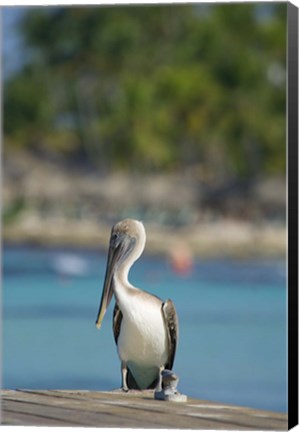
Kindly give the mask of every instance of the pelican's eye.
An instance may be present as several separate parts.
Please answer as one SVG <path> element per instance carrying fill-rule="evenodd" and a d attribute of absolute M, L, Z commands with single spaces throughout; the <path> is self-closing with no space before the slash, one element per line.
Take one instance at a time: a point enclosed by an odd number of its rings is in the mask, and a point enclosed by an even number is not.
<path fill-rule="evenodd" d="M 116 232 L 114 232 L 111 236 L 111 244 L 115 246 L 117 245 L 119 238 L 119 234 Z"/>

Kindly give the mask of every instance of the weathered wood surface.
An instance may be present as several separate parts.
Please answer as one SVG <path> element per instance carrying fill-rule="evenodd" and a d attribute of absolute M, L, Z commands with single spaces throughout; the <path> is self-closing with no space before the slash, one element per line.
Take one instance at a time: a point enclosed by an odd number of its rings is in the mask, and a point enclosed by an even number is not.
<path fill-rule="evenodd" d="M 287 430 L 287 415 L 283 414 L 228 405 L 200 400 L 190 399 L 185 403 L 166 402 L 154 400 L 152 391 L 122 393 L 121 391 L 99 392 L 69 390 L 2 390 L 2 410 L 1 423 L 7 425 L 69 426 L 117 427 L 136 428 L 204 429 L 247 430 Z"/>

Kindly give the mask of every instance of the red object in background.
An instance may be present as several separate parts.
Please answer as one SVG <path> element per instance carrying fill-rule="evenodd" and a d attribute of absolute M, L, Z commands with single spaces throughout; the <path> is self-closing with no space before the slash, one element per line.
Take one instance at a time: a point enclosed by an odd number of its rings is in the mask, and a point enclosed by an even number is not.
<path fill-rule="evenodd" d="M 193 257 L 189 247 L 184 243 L 178 243 L 171 249 L 169 253 L 171 266 L 174 271 L 179 274 L 184 275 L 190 274 L 193 268 Z"/>

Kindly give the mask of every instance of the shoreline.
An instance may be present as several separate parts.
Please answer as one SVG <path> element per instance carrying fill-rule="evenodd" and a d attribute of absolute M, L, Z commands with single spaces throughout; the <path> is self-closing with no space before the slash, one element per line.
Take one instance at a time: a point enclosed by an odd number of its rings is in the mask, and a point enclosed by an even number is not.
<path fill-rule="evenodd" d="M 147 235 L 147 240 L 144 253 L 151 255 L 160 255 L 169 256 L 177 252 L 188 253 L 191 257 L 206 258 L 215 258 L 219 257 L 239 259 L 254 258 L 285 258 L 287 250 L 287 228 L 281 224 L 262 223 L 258 224 L 229 220 L 200 223 L 176 228 L 145 223 Z M 50 220 L 42 220 L 36 217 L 32 217 L 23 220 L 18 223 L 10 224 L 3 227 L 2 236 L 4 245 L 27 245 L 49 247 L 83 248 L 89 250 L 107 250 L 111 228 L 110 224 L 93 221 L 82 221 L 62 219 Z"/>
<path fill-rule="evenodd" d="M 3 214 L 2 237 L 4 241 L 14 244 L 26 243 L 40 245 L 79 247 L 91 249 L 107 249 L 112 225 L 118 220 L 130 217 L 143 221 L 147 234 L 145 253 L 168 255 L 186 250 L 193 257 L 232 257 L 236 258 L 257 257 L 285 257 L 287 250 L 286 185 L 284 176 L 254 179 L 247 184 L 230 179 L 204 179 L 199 177 L 197 172 L 191 169 L 174 173 L 125 173 L 120 171 L 107 173 L 84 171 L 25 152 L 17 152 L 6 149 L 4 156 L 3 191 Z"/>

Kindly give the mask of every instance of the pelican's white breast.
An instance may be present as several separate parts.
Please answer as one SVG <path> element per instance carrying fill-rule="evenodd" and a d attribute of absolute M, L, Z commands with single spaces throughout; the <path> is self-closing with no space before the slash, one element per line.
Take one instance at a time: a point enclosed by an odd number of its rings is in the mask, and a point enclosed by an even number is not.
<path fill-rule="evenodd" d="M 121 359 L 127 361 L 131 360 L 143 365 L 154 366 L 158 367 L 166 362 L 168 349 L 167 335 L 164 320 L 162 314 L 161 307 L 158 302 L 150 301 L 142 296 L 133 294 L 129 300 L 129 304 L 122 308 L 121 302 L 119 305 L 123 314 L 123 318 L 118 343 L 118 349 Z"/>

